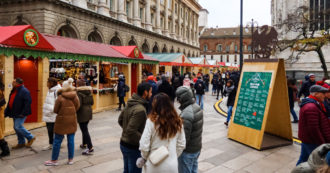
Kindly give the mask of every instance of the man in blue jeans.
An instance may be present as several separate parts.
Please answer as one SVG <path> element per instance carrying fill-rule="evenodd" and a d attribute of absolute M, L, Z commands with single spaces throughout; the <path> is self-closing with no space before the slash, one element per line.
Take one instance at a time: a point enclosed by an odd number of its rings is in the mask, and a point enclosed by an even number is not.
<path fill-rule="evenodd" d="M 231 118 L 232 112 L 233 107 L 235 102 L 236 92 L 237 91 L 235 87 L 234 82 L 232 80 L 228 80 L 226 84 L 225 95 L 228 96 L 227 104 L 228 108 L 228 113 L 226 122 L 224 123 L 227 127 L 229 123 Z"/>
<path fill-rule="evenodd" d="M 128 100 L 127 105 L 121 113 L 118 119 L 118 123 L 123 129 L 120 141 L 120 148 L 123 155 L 124 167 L 124 173 L 141 173 L 142 169 L 137 167 L 136 164 L 137 159 L 141 156 L 139 148 L 139 142 L 143 132 L 147 118 L 147 112 L 148 102 L 152 95 L 152 88 L 151 84 L 145 82 L 138 85 L 138 94 L 134 93 L 131 99 Z"/>
<path fill-rule="evenodd" d="M 202 79 L 201 76 L 199 76 L 197 81 L 196 82 L 194 87 L 196 92 L 196 103 L 201 107 L 199 108 L 203 109 L 203 98 L 205 94 L 205 84 Z"/>
<path fill-rule="evenodd" d="M 16 133 L 18 140 L 18 144 L 15 146 L 11 148 L 14 149 L 18 149 L 26 146 L 27 147 L 31 147 L 32 143 L 34 142 L 36 138 L 27 130 L 25 128 L 23 125 L 25 121 L 27 116 L 31 114 L 31 104 L 32 100 L 30 94 L 30 93 L 27 88 L 25 88 L 23 84 L 23 80 L 20 78 L 16 78 L 12 83 L 13 88 L 10 94 L 9 99 L 7 106 L 5 110 L 5 116 L 13 118 L 14 124 L 14 129 Z M 28 141 L 26 145 L 25 143 L 25 137 Z"/>
<path fill-rule="evenodd" d="M 186 141 L 186 148 L 178 159 L 179 173 L 198 173 L 198 158 L 200 154 L 202 146 L 202 142 L 203 120 L 203 112 L 201 108 L 196 104 L 193 98 L 193 95 L 190 88 L 184 87 L 179 87 L 176 92 L 177 99 L 180 104 L 180 108 L 181 112 L 180 116 L 182 117 L 184 126 Z"/>

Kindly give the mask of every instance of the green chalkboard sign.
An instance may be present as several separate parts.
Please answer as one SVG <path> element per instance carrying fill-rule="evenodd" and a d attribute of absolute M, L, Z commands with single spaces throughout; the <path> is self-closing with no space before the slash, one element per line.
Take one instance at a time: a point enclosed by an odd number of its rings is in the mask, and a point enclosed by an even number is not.
<path fill-rule="evenodd" d="M 237 103 L 234 119 L 234 123 L 244 126 L 252 128 L 260 131 L 262 126 L 268 95 L 272 77 L 272 72 L 244 72 L 241 86 Z"/>

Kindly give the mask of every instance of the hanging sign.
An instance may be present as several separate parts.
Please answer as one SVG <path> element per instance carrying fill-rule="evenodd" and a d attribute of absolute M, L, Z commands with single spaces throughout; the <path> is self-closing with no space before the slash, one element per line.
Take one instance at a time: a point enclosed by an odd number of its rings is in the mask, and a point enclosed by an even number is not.
<path fill-rule="evenodd" d="M 134 54 L 135 58 L 138 58 L 140 53 L 139 52 L 138 48 L 135 48 L 134 50 Z"/>
<path fill-rule="evenodd" d="M 24 41 L 28 46 L 33 47 L 37 45 L 39 41 L 39 37 L 37 32 L 35 30 L 31 29 L 27 29 L 24 33 Z"/>

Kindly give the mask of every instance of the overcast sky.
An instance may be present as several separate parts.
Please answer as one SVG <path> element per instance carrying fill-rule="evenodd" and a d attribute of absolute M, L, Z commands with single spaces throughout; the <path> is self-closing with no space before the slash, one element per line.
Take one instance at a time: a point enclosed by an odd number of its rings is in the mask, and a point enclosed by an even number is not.
<path fill-rule="evenodd" d="M 218 27 L 232 27 L 239 26 L 240 22 L 240 0 L 199 0 L 200 5 L 205 8 L 209 11 L 208 24 L 209 27 L 216 27 L 218 24 Z M 271 25 L 271 13 L 270 15 L 271 7 L 271 0 L 243 0 L 244 9 L 243 16 L 243 23 L 244 27 L 252 18 L 258 22 L 260 26 L 266 24 Z"/>

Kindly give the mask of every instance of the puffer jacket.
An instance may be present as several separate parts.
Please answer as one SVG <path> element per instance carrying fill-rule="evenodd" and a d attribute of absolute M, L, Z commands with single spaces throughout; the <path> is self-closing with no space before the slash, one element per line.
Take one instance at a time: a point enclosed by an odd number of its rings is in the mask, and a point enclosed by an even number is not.
<path fill-rule="evenodd" d="M 71 87 L 67 88 L 62 88 L 58 90 L 58 97 L 55 103 L 54 109 L 54 113 L 56 113 L 57 114 L 54 127 L 54 133 L 62 135 L 75 133 L 77 129 L 77 120 L 76 113 L 80 106 L 79 99 L 75 90 L 75 88 Z"/>
<path fill-rule="evenodd" d="M 203 112 L 200 108 L 200 106 L 196 104 L 193 98 L 193 95 L 190 89 L 186 87 L 179 87 L 176 92 L 176 95 L 178 100 L 181 105 L 179 108 L 182 111 L 180 115 L 183 120 L 184 127 L 186 140 L 186 147 L 184 151 L 185 152 L 191 153 L 195 153 L 199 151 L 201 151 L 202 145 L 203 120 Z"/>
<path fill-rule="evenodd" d="M 86 122 L 92 119 L 92 106 L 94 103 L 94 102 L 91 90 L 92 90 L 92 87 L 88 86 L 77 87 L 77 93 L 80 103 L 80 107 L 77 112 L 77 119 L 78 123 L 81 123 Z"/>
<path fill-rule="evenodd" d="M 317 101 L 311 98 L 307 98 L 302 100 L 301 107 L 299 114 L 298 135 L 299 139 L 304 143 L 311 144 L 318 144 L 318 145 L 326 143 L 330 143 L 330 123 L 325 113 L 321 108 L 321 107 Z"/>
<path fill-rule="evenodd" d="M 46 122 L 50 123 L 54 123 L 56 118 L 57 114 L 53 112 L 54 108 L 55 102 L 57 98 L 57 92 L 61 87 L 58 85 L 55 86 L 49 89 L 49 92 L 48 90 L 47 95 L 45 101 L 43 105 L 43 121 Z"/>
<path fill-rule="evenodd" d="M 122 132 L 120 144 L 125 146 L 125 147 L 138 150 L 139 148 L 139 142 L 143 132 L 147 118 L 147 113 L 146 108 L 148 105 L 148 101 L 147 101 L 138 95 L 137 94 L 133 94 L 132 98 L 128 100 L 127 105 L 125 108 L 121 113 L 118 119 L 118 124 L 122 127 L 123 131 Z"/>

